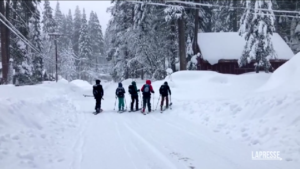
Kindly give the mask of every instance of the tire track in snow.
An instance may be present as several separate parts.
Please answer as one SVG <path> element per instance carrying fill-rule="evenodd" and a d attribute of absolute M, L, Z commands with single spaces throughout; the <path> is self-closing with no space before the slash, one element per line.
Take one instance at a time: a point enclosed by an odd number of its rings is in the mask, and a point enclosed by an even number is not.
<path fill-rule="evenodd" d="M 149 149 L 161 160 L 165 163 L 164 164 L 168 166 L 167 168 L 170 169 L 177 169 L 177 167 L 172 163 L 171 163 L 169 159 L 165 156 L 155 147 L 145 139 L 133 129 L 126 123 L 124 123 L 124 126 L 139 140 Z"/>
<path fill-rule="evenodd" d="M 85 132 L 88 127 L 86 125 L 88 120 L 87 119 L 85 116 L 85 114 L 81 115 L 84 117 L 83 121 L 80 125 L 79 133 L 74 144 L 72 150 L 73 154 L 73 160 L 71 164 L 70 165 L 70 169 L 80 168 L 81 164 L 83 160 L 83 153 L 84 147 L 85 137 L 83 137 Z"/>
<path fill-rule="evenodd" d="M 163 150 L 164 150 L 165 154 L 167 154 L 174 159 L 174 154 L 179 154 L 173 151 L 177 150 L 173 148 L 171 148 L 168 144 L 167 146 L 164 142 L 158 141 L 158 139 L 154 137 L 153 133 L 149 132 L 148 131 L 149 137 L 147 139 L 152 141 L 152 145 L 154 143 L 158 150 L 158 147 L 160 147 L 160 151 Z M 185 168 L 183 169 L 190 168 L 195 168 L 193 164 L 190 161 L 191 159 L 184 157 L 187 159 L 189 159 L 190 160 L 182 161 L 183 157 L 178 157 L 176 162 L 176 160 L 173 162 L 177 164 L 177 168 Z M 138 128 L 140 128 L 142 127 L 141 124 L 137 123 L 133 124 Z M 158 121 L 157 119 L 154 120 Z M 153 117 L 152 119 L 154 119 Z"/>
<path fill-rule="evenodd" d="M 235 156 L 240 153 L 243 154 L 240 161 L 245 161 L 249 160 L 248 156 L 244 156 L 245 152 L 238 151 L 238 153 L 232 151 L 232 148 L 236 147 L 235 143 L 228 145 L 224 146 L 224 143 L 223 143 L 219 141 L 226 137 L 224 135 L 217 133 L 219 140 L 218 140 L 214 138 L 216 135 L 210 135 L 212 134 L 216 134 L 211 132 L 205 131 L 205 133 L 209 135 L 204 135 L 200 132 L 200 128 L 198 128 L 194 125 L 184 120 L 180 123 L 177 121 L 171 116 L 159 118 L 156 116 L 150 116 L 154 119 L 155 119 L 162 122 L 160 124 L 169 126 L 170 127 L 174 129 L 178 132 L 178 134 L 182 136 L 186 135 L 190 137 L 186 137 L 186 138 L 191 140 L 192 141 L 198 145 L 203 147 L 207 153 L 211 153 L 220 159 L 224 160 L 227 164 L 231 165 L 232 168 L 248 168 L 248 166 L 243 163 L 240 163 L 239 160 L 234 160 L 229 157 L 231 157 Z M 262 163 L 261 164 L 257 166 L 263 167 L 262 166 L 266 167 L 268 166 L 268 162 L 260 162 Z M 214 146 L 214 148 L 211 148 L 207 149 L 207 146 Z M 239 146 L 243 146 L 245 144 L 239 144 Z M 221 152 L 228 152 L 225 154 L 219 152 Z M 206 146 L 203 145 L 204 142 Z M 166 127 L 161 127 L 164 128 L 168 128 Z"/>
<path fill-rule="evenodd" d="M 155 119 L 165 122 L 161 124 L 163 124 L 167 125 L 172 128 L 177 130 L 179 133 L 183 133 L 179 135 L 186 135 L 190 136 L 190 139 L 194 138 L 197 142 L 202 143 L 205 141 L 208 145 L 212 143 L 212 142 L 210 141 L 213 141 L 217 143 L 219 143 L 212 139 L 209 141 L 206 139 L 209 137 L 205 137 L 205 135 L 199 133 L 199 135 L 204 136 L 202 137 L 201 137 L 194 133 L 189 131 L 189 129 L 183 129 L 187 127 L 180 126 L 180 127 L 174 124 L 174 121 L 170 122 L 166 121 L 165 117 L 164 120 L 160 119 L 158 119 L 156 116 Z M 226 156 L 218 155 L 218 156 L 237 168 L 242 167 L 238 163 L 234 162 Z M 218 147 L 218 150 L 225 152 L 227 151 L 228 152 L 229 150 L 223 146 L 216 145 L 214 145 Z M 218 154 L 218 152 L 214 152 L 212 149 L 208 150 L 215 154 Z M 154 118 L 153 116 L 152 118 Z M 169 118 L 168 120 L 170 120 Z M 203 146 L 202 144 L 201 146 Z"/>
<path fill-rule="evenodd" d="M 116 130 L 120 139 L 122 144 L 123 144 L 123 147 L 125 151 L 130 159 L 131 162 L 135 169 L 138 169 L 137 165 L 135 164 L 134 160 L 129 151 L 127 148 L 127 146 L 125 144 L 125 140 L 123 136 L 122 136 L 120 132 L 119 125 L 116 121 L 115 124 Z"/>

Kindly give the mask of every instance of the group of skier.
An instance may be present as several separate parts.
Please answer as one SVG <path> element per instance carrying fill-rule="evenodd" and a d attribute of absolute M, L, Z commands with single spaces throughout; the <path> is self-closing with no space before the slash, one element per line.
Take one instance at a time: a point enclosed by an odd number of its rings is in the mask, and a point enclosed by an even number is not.
<path fill-rule="evenodd" d="M 155 93 L 151 84 L 151 80 L 146 80 L 146 84 L 143 85 L 141 89 L 142 90 L 138 89 L 135 81 L 134 80 L 130 86 L 129 84 L 128 91 L 131 96 L 131 99 L 130 112 L 134 111 L 138 111 L 142 109 L 139 108 L 139 93 L 141 92 L 143 96 L 143 102 L 142 113 L 145 113 L 146 105 L 148 108 L 148 112 L 151 112 L 151 93 Z M 93 94 L 96 101 L 96 105 L 95 107 L 96 113 L 100 113 L 101 109 L 101 100 L 103 99 L 104 93 L 102 86 L 100 83 L 101 81 L 96 79 L 96 83 L 93 87 Z M 165 83 L 160 87 L 159 92 L 161 96 L 161 102 L 160 107 L 162 112 L 163 110 L 164 101 L 166 101 L 166 109 L 169 108 L 169 97 L 167 96 L 171 95 L 171 91 L 169 86 L 167 82 L 163 82 Z M 118 97 L 118 108 L 120 112 L 125 111 L 124 108 L 125 103 L 124 102 L 125 94 L 126 92 L 122 84 L 123 83 L 119 83 L 115 93 L 116 97 L 116 100 Z"/>

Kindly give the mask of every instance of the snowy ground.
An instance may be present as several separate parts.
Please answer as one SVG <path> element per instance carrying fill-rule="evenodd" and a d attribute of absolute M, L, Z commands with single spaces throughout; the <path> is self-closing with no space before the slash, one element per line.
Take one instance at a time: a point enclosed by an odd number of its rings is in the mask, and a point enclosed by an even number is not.
<path fill-rule="evenodd" d="M 83 97 L 83 94 L 91 94 L 91 85 L 86 82 L 78 80 L 69 82 L 62 80 L 58 83 L 48 82 L 40 85 L 19 87 L 9 86 L 0 86 L 0 163 L 1 169 L 30 169 L 34 168 L 43 169 L 92 169 L 96 168 L 111 169 L 187 169 L 191 168 L 220 169 L 265 169 L 269 168 L 284 169 L 294 169 L 299 168 L 300 160 L 300 116 L 300 97 L 299 82 L 300 69 L 297 65 L 300 60 L 299 54 L 273 74 L 247 74 L 238 76 L 217 74 L 213 72 L 181 72 L 173 74 L 171 78 L 165 79 L 171 84 L 173 108 L 161 114 L 158 110 L 145 116 L 137 112 L 119 114 L 112 110 L 115 103 L 114 93 L 117 83 L 107 83 L 103 84 L 105 91 L 103 106 L 104 112 L 96 116 L 92 114 L 94 107 L 94 98 Z M 268 151 L 280 151 L 281 161 L 256 161 L 251 159 L 252 152 L 257 150 Z M 158 89 L 163 81 L 153 83 L 156 93 L 153 97 L 152 105 L 155 110 L 158 99 Z M 132 80 L 127 80 L 122 83 L 127 89 Z M 139 80 L 137 84 L 139 89 L 144 82 Z M 128 107 L 130 99 L 126 94 L 126 102 Z"/>

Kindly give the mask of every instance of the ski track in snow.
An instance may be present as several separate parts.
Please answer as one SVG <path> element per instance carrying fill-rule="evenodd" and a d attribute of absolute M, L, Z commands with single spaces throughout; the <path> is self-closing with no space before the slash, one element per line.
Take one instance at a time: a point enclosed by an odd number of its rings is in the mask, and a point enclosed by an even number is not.
<path fill-rule="evenodd" d="M 202 166 L 208 166 L 209 168 L 252 169 L 254 165 L 256 168 L 263 169 L 267 167 L 270 162 L 260 162 L 258 165 L 256 161 L 251 161 L 251 150 L 246 148 L 241 144 L 222 145 L 225 143 L 220 140 L 218 133 L 213 133 L 207 132 L 207 129 L 202 128 L 198 128 L 187 121 L 171 115 L 172 111 L 167 111 L 162 114 L 158 111 L 153 112 L 145 116 L 138 112 L 126 112 L 121 114 L 111 111 L 105 111 L 97 115 L 85 113 L 81 115 L 85 122 L 81 124 L 80 129 L 74 149 L 75 158 L 69 169 L 84 168 L 92 169 L 101 168 L 117 169 L 121 166 L 125 169 L 193 169 L 202 168 Z M 237 146 L 242 146 L 239 148 L 231 149 Z M 276 166 L 272 168 L 281 168 Z"/>

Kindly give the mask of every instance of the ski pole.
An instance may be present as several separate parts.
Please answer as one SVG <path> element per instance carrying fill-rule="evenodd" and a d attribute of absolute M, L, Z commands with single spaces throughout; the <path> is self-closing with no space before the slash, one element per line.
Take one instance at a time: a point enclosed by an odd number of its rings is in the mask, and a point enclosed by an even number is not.
<path fill-rule="evenodd" d="M 93 97 L 95 96 L 89 95 L 82 95 L 85 97 Z M 103 100 L 104 100 L 104 98 L 100 98 Z"/>
<path fill-rule="evenodd" d="M 171 94 L 170 96 L 170 101 L 169 105 L 170 109 L 172 109 L 171 105 L 172 106 Z"/>
<path fill-rule="evenodd" d="M 125 107 L 126 105 L 125 110 L 127 110 L 126 97 L 124 97 Z"/>
<path fill-rule="evenodd" d="M 161 97 L 161 96 L 160 94 L 157 104 L 155 111 L 156 111 Z"/>
<path fill-rule="evenodd" d="M 117 96 L 115 100 L 114 109 L 112 110 L 115 110 L 117 98 Z"/>
<path fill-rule="evenodd" d="M 139 94 L 140 98 L 141 108 L 143 108 L 143 104 L 142 106 L 143 102 L 141 94 Z"/>
<path fill-rule="evenodd" d="M 154 95 L 153 93 L 153 99 L 152 103 L 154 104 L 155 93 Z M 150 100 L 149 99 L 149 101 L 150 101 Z"/>

